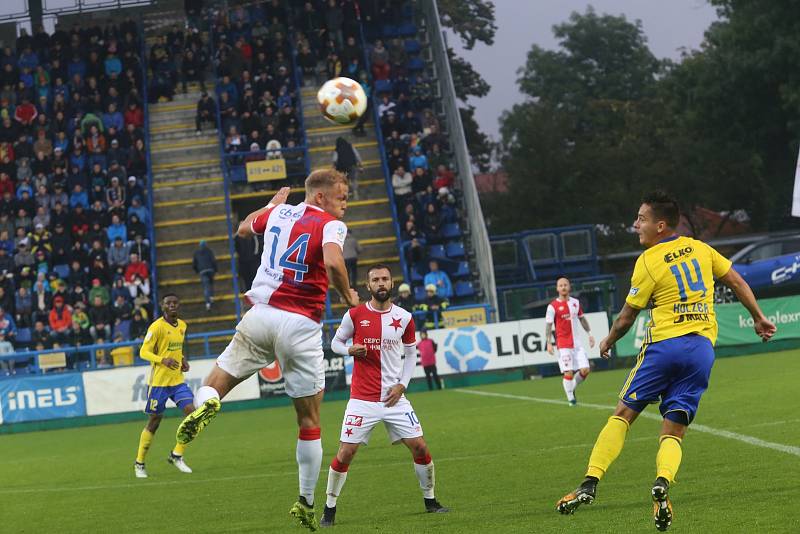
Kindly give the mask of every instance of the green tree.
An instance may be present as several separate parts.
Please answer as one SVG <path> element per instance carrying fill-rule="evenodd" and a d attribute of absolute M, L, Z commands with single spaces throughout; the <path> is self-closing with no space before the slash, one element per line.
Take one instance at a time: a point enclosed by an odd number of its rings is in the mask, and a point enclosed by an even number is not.
<path fill-rule="evenodd" d="M 448 53 L 456 94 L 464 105 L 460 110 L 466 140 L 473 164 L 483 171 L 488 170 L 492 152 L 494 147 L 490 140 L 481 130 L 474 118 L 474 107 L 466 104 L 470 95 L 479 98 L 487 95 L 491 87 L 469 62 L 458 56 L 452 49 L 448 47 Z M 466 49 L 472 49 L 478 41 L 488 45 L 493 45 L 496 30 L 493 1 L 485 0 L 438 0 L 438 6 L 442 25 L 450 29 L 460 38 Z"/>

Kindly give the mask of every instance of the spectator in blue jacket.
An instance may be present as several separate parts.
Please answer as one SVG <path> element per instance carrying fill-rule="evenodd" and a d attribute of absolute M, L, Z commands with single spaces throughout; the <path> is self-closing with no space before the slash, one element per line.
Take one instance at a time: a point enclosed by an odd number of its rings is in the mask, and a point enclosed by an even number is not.
<path fill-rule="evenodd" d="M 432 284 L 436 286 L 436 294 L 441 297 L 447 299 L 451 298 L 453 294 L 452 284 L 447 273 L 439 270 L 438 261 L 432 260 L 429 263 L 430 272 L 424 276 L 424 284 L 427 285 Z"/>
<path fill-rule="evenodd" d="M 422 168 L 426 170 L 428 169 L 428 163 L 427 158 L 422 151 L 421 147 L 418 146 L 414 148 L 413 154 L 409 157 L 410 170 L 413 174 L 416 168 Z"/>
<path fill-rule="evenodd" d="M 112 217 L 112 221 L 107 230 L 108 242 L 113 243 L 118 236 L 121 237 L 123 243 L 127 243 L 127 230 L 126 226 L 122 223 L 118 215 L 114 214 Z"/>
<path fill-rule="evenodd" d="M 88 196 L 87 192 L 83 190 L 82 184 L 75 184 L 73 191 L 70 195 L 69 202 L 70 208 L 73 209 L 80 204 L 84 209 L 88 209 L 89 205 Z"/>
<path fill-rule="evenodd" d="M 116 104 L 112 102 L 108 106 L 108 110 L 102 117 L 103 125 L 107 131 L 110 127 L 114 127 L 118 131 L 122 131 L 124 128 L 124 119 L 122 114 L 118 110 Z"/>

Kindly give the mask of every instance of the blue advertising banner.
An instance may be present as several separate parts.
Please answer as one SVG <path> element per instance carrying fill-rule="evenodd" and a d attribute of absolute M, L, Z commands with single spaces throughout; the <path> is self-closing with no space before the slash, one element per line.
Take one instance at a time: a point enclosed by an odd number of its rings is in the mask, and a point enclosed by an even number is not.
<path fill-rule="evenodd" d="M 84 393 L 82 375 L 77 373 L 71 374 L 34 376 L 0 381 L 0 412 L 2 416 L 1 423 L 13 423 L 81 416 L 86 415 L 86 405 Z"/>

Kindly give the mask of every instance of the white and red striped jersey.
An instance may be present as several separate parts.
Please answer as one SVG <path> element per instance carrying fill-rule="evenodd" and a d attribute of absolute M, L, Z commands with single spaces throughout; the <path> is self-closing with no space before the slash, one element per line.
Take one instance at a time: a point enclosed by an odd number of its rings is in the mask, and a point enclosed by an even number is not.
<path fill-rule="evenodd" d="M 395 305 L 385 312 L 376 311 L 368 302 L 350 309 L 344 316 L 335 336 L 342 344 L 352 338 L 354 344 L 361 344 L 367 348 L 366 358 L 355 358 L 351 386 L 351 398 L 367 401 L 377 402 L 385 399 L 391 387 L 402 381 L 404 347 L 414 347 L 416 343 L 414 322 L 411 313 Z"/>
<path fill-rule="evenodd" d="M 282 204 L 269 209 L 251 222 L 251 229 L 255 234 L 264 235 L 264 249 L 261 256 L 261 264 L 251 288 L 245 295 L 254 303 L 259 303 L 305 316 L 317 321 L 322 319 L 329 282 L 323 256 L 323 244 L 335 243 L 342 247 L 347 233 L 345 224 L 318 207 L 301 202 L 297 205 Z"/>
<path fill-rule="evenodd" d="M 579 318 L 583 317 L 583 312 L 579 300 L 570 296 L 566 301 L 559 298 L 554 299 L 547 307 L 546 316 L 546 322 L 549 324 L 554 324 L 557 348 L 577 348 L 581 347 L 581 343 L 576 334 L 579 327 Z"/>

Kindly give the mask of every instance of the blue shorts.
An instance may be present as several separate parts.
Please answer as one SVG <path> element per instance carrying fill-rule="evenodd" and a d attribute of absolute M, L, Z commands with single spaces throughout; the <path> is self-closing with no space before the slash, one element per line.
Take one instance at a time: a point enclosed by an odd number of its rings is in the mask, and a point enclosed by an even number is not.
<path fill-rule="evenodd" d="M 192 390 L 184 383 L 173 386 L 151 386 L 148 391 L 148 396 L 144 412 L 150 414 L 160 414 L 164 412 L 166 408 L 166 402 L 169 398 L 181 409 L 188 405 L 192 405 L 194 399 Z"/>
<path fill-rule="evenodd" d="M 714 357 L 713 346 L 708 338 L 694 333 L 644 345 L 619 395 L 620 400 L 633 410 L 640 412 L 649 404 L 660 401 L 659 409 L 662 416 L 675 422 L 689 424 L 695 417 L 701 396 L 707 388 Z"/>

